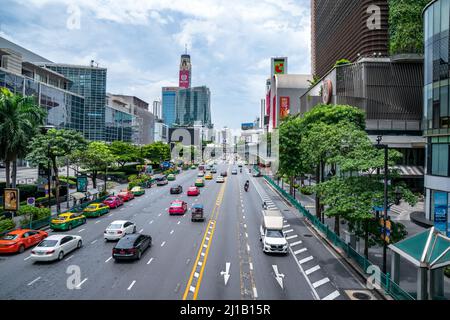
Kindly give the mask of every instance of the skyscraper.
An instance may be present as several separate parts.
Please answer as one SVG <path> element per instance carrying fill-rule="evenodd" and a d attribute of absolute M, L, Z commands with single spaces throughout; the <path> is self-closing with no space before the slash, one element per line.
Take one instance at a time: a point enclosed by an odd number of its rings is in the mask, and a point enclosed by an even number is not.
<path fill-rule="evenodd" d="M 179 88 L 177 87 L 163 87 L 162 90 L 162 115 L 164 123 L 170 128 L 174 125 L 176 117 L 176 113 L 177 95 Z"/>
<path fill-rule="evenodd" d="M 211 122 L 210 95 L 210 90 L 205 86 L 179 90 L 176 104 L 176 117 L 175 121 L 178 126 L 193 126 L 197 122 L 201 122 L 202 125 L 206 127 L 211 127 L 212 123 Z"/>
<path fill-rule="evenodd" d="M 191 87 L 191 79 L 192 71 L 191 60 L 190 56 L 186 53 L 181 56 L 180 66 L 179 77 L 179 86 L 180 88 L 184 88 L 186 89 Z"/>

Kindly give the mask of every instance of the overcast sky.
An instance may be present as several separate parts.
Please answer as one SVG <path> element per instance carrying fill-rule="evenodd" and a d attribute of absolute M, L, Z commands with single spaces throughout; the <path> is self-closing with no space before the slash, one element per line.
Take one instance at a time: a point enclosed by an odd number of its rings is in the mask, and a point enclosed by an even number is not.
<path fill-rule="evenodd" d="M 0 35 L 26 48 L 55 62 L 87 65 L 93 58 L 102 67 L 108 68 L 107 91 L 118 94 L 134 95 L 150 103 L 161 96 L 161 86 L 178 86 L 179 59 L 187 44 L 193 67 L 192 86 L 207 85 L 211 91 L 212 120 L 217 128 L 223 127 L 238 128 L 242 122 L 252 122 L 259 113 L 260 100 L 265 94 L 265 80 L 270 74 L 270 56 L 289 56 L 289 73 L 310 73 L 310 0 L 157 0 L 1 0 L 0 15 Z"/>

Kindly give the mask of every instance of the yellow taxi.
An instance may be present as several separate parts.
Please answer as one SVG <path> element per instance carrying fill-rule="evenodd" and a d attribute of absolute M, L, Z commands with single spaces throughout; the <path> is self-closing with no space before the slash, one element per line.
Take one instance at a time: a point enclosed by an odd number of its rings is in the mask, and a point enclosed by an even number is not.
<path fill-rule="evenodd" d="M 204 187 L 205 185 L 204 180 L 201 178 L 197 179 L 195 182 L 195 186 L 198 187 Z"/>
<path fill-rule="evenodd" d="M 83 210 L 84 217 L 98 217 L 105 214 L 109 213 L 109 206 L 103 203 L 93 203 L 89 205 Z"/>
<path fill-rule="evenodd" d="M 213 180 L 213 176 L 212 173 L 207 173 L 205 176 L 205 180 Z"/>
<path fill-rule="evenodd" d="M 82 214 L 84 213 L 75 213 L 67 212 L 69 213 L 64 213 L 59 215 L 55 218 L 51 220 L 50 224 L 50 228 L 53 230 L 70 230 L 73 228 L 86 223 L 86 217 Z"/>

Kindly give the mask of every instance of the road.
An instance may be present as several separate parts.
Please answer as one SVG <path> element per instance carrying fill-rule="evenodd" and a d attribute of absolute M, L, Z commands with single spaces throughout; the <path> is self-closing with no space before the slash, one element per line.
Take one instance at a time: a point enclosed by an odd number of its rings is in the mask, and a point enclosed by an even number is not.
<path fill-rule="evenodd" d="M 186 197 L 186 189 L 195 182 L 197 170 L 186 171 L 177 176 L 177 180 L 167 186 L 148 188 L 145 195 L 134 200 L 100 218 L 87 220 L 89 222 L 67 233 L 83 236 L 83 247 L 67 255 L 62 261 L 49 263 L 34 263 L 29 259 L 30 249 L 21 254 L 0 256 L 0 299 L 72 299 L 189 300 L 320 300 L 324 299 L 339 300 L 350 299 L 345 290 L 365 290 L 357 278 L 333 252 L 321 242 L 289 205 L 284 202 L 261 178 L 254 178 L 246 172 L 231 176 L 232 165 L 218 164 L 218 173 L 228 169 L 228 176 L 224 185 L 208 180 L 199 197 Z M 139 232 L 152 235 L 154 245 L 144 253 L 141 260 L 130 262 L 116 262 L 110 257 L 114 243 L 103 241 L 103 231 L 110 222 L 120 219 L 134 221 Z M 290 246 L 289 254 L 285 256 L 263 254 L 259 236 L 259 228 L 261 220 L 261 205 L 264 199 L 272 207 L 280 208 L 285 218 L 285 230 Z M 183 216 L 169 216 L 168 209 L 170 202 L 177 199 L 187 201 L 189 209 L 195 203 L 204 205 L 206 222 L 191 222 L 189 213 Z M 169 187 L 179 184 L 184 188 L 184 195 L 169 195 Z M 77 289 L 70 285 L 74 266 L 80 270 Z M 249 192 L 242 190 L 246 179 L 251 181 Z"/>

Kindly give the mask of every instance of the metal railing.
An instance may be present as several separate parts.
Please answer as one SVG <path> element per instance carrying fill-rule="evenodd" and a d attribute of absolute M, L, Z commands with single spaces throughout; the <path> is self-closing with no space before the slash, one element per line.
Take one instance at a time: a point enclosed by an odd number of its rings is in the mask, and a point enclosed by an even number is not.
<path fill-rule="evenodd" d="M 321 222 L 319 218 L 306 209 L 302 204 L 285 190 L 281 188 L 278 184 L 269 177 L 264 174 L 264 179 L 280 193 L 286 199 L 306 218 L 310 221 L 313 226 L 326 236 L 326 238 L 336 246 L 341 248 L 346 253 L 347 257 L 353 261 L 366 275 L 371 275 L 368 272 L 368 268 L 373 265 L 377 266 L 368 259 L 357 252 L 348 244 L 329 228 L 329 226 Z M 413 296 L 399 287 L 396 283 L 391 280 L 389 273 L 385 274 L 381 272 L 380 283 L 379 282 L 380 287 L 384 289 L 384 292 L 396 300 L 416 300 Z"/>

